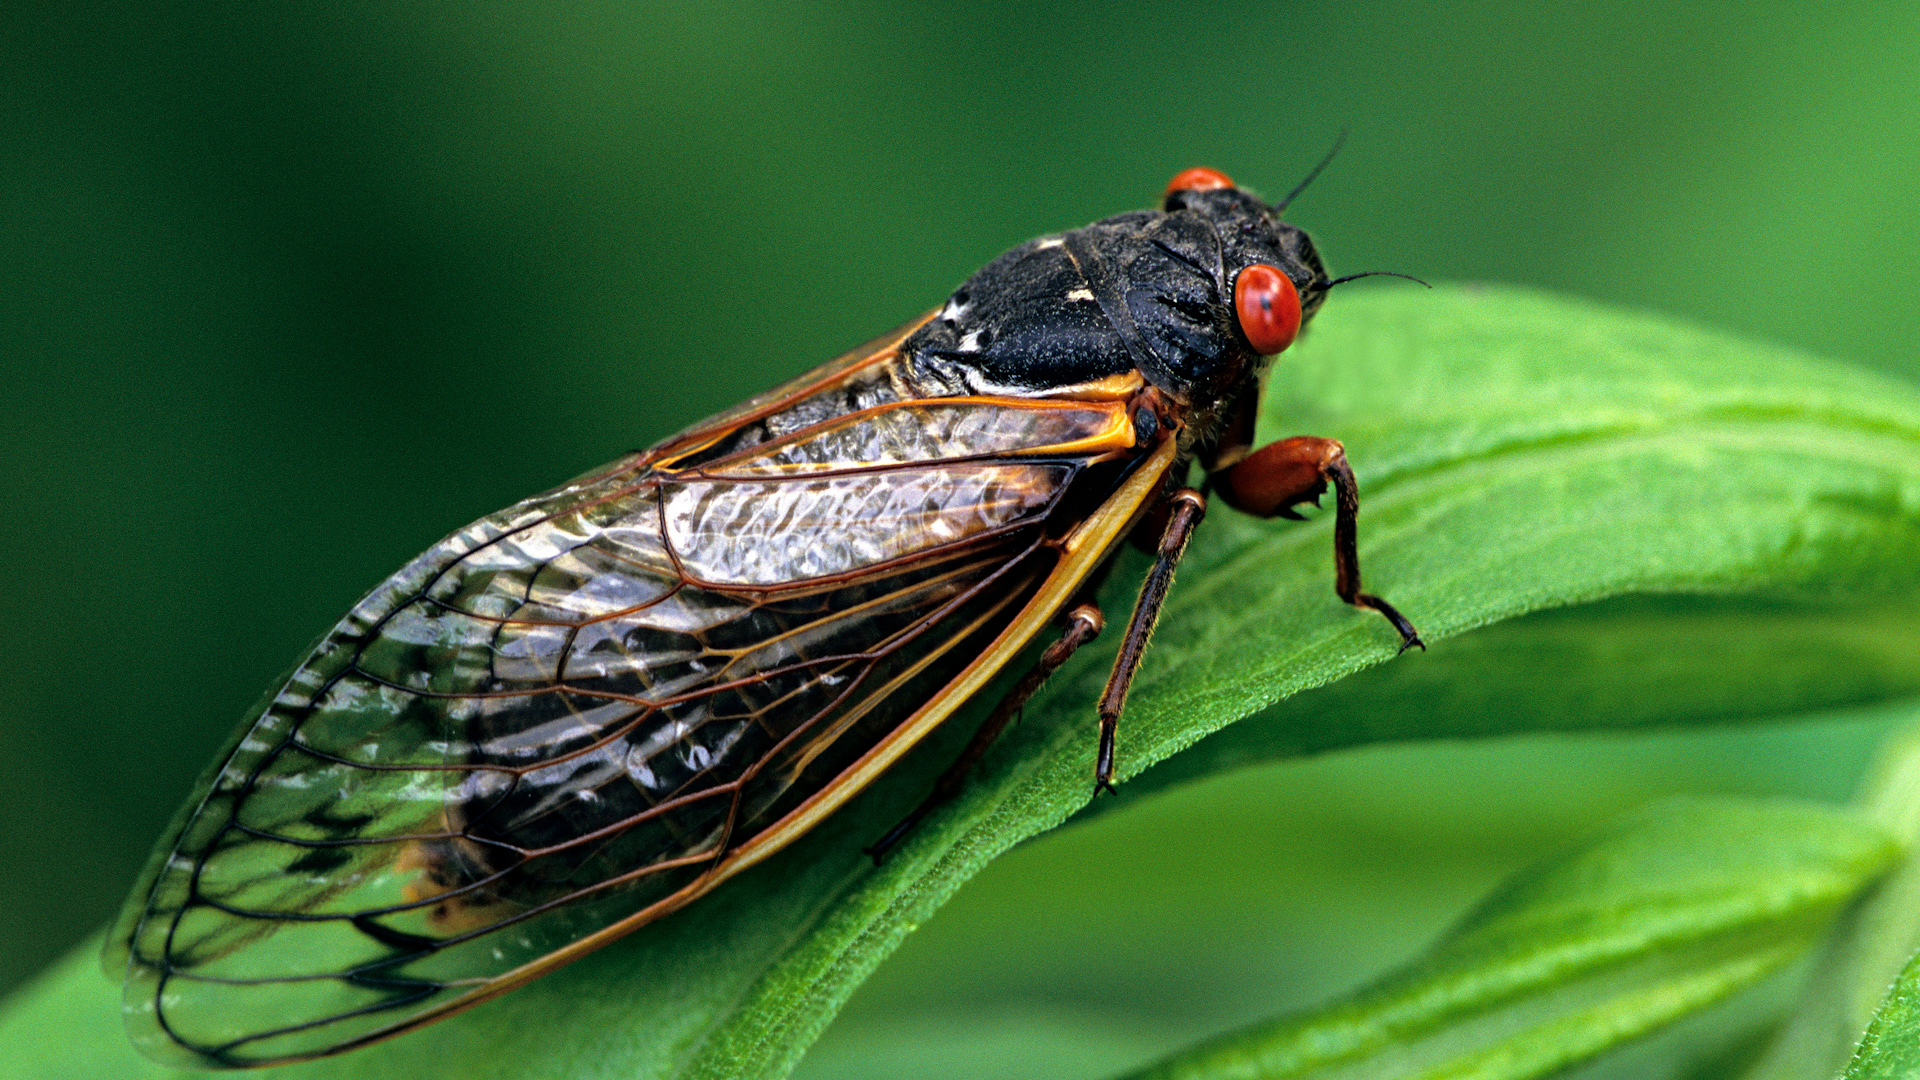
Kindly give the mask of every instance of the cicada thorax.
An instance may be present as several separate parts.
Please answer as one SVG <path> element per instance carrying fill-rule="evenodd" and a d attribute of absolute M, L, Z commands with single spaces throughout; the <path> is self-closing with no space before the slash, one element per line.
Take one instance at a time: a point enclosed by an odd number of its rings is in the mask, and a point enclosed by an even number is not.
<path fill-rule="evenodd" d="M 1211 170 L 1189 170 L 1170 187 L 1162 210 L 1125 214 L 1017 247 L 976 273 L 905 343 L 923 387 L 932 392 L 1016 395 L 1073 393 L 1071 388 L 1110 385 L 1132 379 L 1144 384 L 1135 408 L 1147 408 L 1182 441 L 1183 458 L 1216 441 L 1239 409 L 1257 407 L 1260 382 L 1270 357 L 1284 349 L 1323 301 L 1329 278 L 1307 234 L 1279 220 L 1274 209 Z"/>

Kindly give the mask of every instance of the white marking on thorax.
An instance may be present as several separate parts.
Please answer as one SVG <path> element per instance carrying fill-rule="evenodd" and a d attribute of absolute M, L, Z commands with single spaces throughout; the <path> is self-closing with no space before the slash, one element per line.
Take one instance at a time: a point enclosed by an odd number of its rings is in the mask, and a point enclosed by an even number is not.
<path fill-rule="evenodd" d="M 962 337 L 956 351 L 965 352 L 975 352 L 980 351 L 979 339 L 981 331 L 976 330 L 968 333 Z"/>
<path fill-rule="evenodd" d="M 1069 301 L 1093 301 L 1095 298 L 1090 289 L 1085 287 L 1081 287 L 1069 291 L 1066 295 L 1065 299 Z"/>
<path fill-rule="evenodd" d="M 1064 238 L 1056 236 L 1039 239 L 1035 245 L 1035 250 L 1044 250 L 1064 246 Z"/>

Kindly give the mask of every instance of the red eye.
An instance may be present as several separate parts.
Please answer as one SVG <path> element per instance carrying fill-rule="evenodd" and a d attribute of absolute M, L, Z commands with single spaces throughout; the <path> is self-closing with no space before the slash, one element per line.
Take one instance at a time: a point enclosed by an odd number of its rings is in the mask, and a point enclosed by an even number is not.
<path fill-rule="evenodd" d="M 1241 329 L 1248 341 L 1259 354 L 1270 356 L 1280 353 L 1293 342 L 1299 330 L 1302 317 L 1300 302 L 1296 288 L 1288 276 L 1272 265 L 1254 264 L 1243 269 L 1237 276 L 1234 286 L 1234 302 Z"/>
<path fill-rule="evenodd" d="M 1188 169 L 1176 175 L 1169 184 L 1163 197 L 1182 191 L 1210 190 L 1235 187 L 1234 183 L 1225 174 L 1213 169 L 1202 167 Z"/>

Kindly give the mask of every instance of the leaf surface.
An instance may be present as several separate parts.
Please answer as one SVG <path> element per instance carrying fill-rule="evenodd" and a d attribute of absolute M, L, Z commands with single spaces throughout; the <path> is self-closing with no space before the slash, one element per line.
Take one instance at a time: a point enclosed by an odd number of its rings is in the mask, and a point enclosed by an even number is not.
<path fill-rule="evenodd" d="M 1551 1074 L 1728 996 L 1799 955 L 1815 941 L 1838 907 L 1900 858 L 1900 844 L 1865 818 L 1825 808 L 1784 802 L 1681 800 L 1638 813 L 1575 853 L 1534 868 L 1510 881 L 1419 961 L 1337 1003 L 1232 1034 L 1135 1075 L 1134 1080 L 1288 1080 L 1338 1076 L 1355 1080 L 1519 1080 Z"/>
<path fill-rule="evenodd" d="M 1343 295 L 1278 366 L 1269 393 L 1266 436 L 1305 432 L 1343 438 L 1362 482 L 1361 553 L 1368 585 L 1413 617 L 1434 649 L 1346 679 L 1393 657 L 1397 639 L 1382 619 L 1344 607 L 1331 593 L 1330 514 L 1310 524 L 1247 521 L 1218 506 L 1193 544 L 1122 722 L 1119 765 L 1126 797 L 1246 762 L 1371 741 L 1559 729 L 1726 723 L 1920 692 L 1920 654 L 1904 634 L 1920 598 L 1920 396 L 1905 383 L 1655 319 L 1511 290 L 1456 288 Z M 1065 668 L 977 772 L 964 796 L 920 829 L 877 871 L 858 851 L 915 803 L 967 734 L 957 723 L 814 833 L 694 906 L 560 972 L 454 1019 L 346 1057 L 286 1068 L 285 1077 L 777 1077 L 785 1074 L 862 980 L 960 885 L 998 854 L 1081 811 L 1091 795 L 1093 699 L 1105 677 L 1112 640 Z M 115 1015 L 117 993 L 88 961 L 71 960 L 13 998 L 0 1020 L 0 1061 L 9 1075 L 156 1076 L 127 1048 Z M 1142 561 L 1128 555 L 1102 601 L 1117 624 Z"/>

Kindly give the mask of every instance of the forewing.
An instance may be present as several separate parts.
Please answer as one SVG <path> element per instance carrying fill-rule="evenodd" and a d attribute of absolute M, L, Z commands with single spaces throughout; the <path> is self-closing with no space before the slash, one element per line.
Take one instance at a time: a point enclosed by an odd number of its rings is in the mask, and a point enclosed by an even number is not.
<path fill-rule="evenodd" d="M 1024 608 L 1058 562 L 1056 508 L 1077 482 L 1117 475 L 1101 456 L 1131 435 L 1114 406 L 890 402 L 782 431 L 776 423 L 675 437 L 680 447 L 705 447 L 692 465 L 658 453 L 629 459 L 454 533 L 369 595 L 325 638 L 246 730 L 189 811 L 121 922 L 130 951 L 125 1005 L 136 1042 L 162 1060 L 246 1065 L 331 1052 L 427 1020 L 544 970 L 698 893 L 736 853 L 831 783 L 951 680 Z"/>

